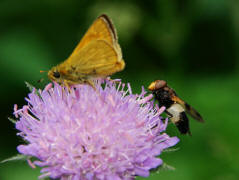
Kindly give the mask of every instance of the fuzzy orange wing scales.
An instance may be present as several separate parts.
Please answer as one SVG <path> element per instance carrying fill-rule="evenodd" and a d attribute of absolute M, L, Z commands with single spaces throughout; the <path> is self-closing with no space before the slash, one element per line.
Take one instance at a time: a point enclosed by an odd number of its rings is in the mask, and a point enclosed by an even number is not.
<path fill-rule="evenodd" d="M 107 41 L 110 45 L 114 46 L 116 39 L 117 35 L 116 37 L 115 31 L 113 27 L 112 23 L 108 17 L 109 16 L 103 15 L 102 15 L 96 19 L 87 31 L 71 55 L 72 56 L 79 52 L 78 51 L 89 43 L 93 40 L 103 40 Z"/>
<path fill-rule="evenodd" d="M 107 76 L 119 71 L 123 70 L 123 69 L 125 65 L 123 60 L 118 60 L 118 55 L 115 49 L 109 44 L 106 41 L 102 40 L 91 41 L 88 45 L 83 48 L 76 54 L 72 57 L 71 56 L 71 61 L 66 61 L 65 63 L 69 63 L 72 65 L 71 66 L 75 67 L 75 73 L 79 72 L 79 74 L 97 76 Z M 65 66 L 64 64 L 62 65 Z"/>

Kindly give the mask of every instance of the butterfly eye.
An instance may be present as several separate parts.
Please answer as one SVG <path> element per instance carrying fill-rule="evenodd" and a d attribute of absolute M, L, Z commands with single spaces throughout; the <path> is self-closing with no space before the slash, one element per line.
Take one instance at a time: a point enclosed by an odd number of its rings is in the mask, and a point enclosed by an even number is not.
<path fill-rule="evenodd" d="M 60 78 L 60 74 L 57 70 L 56 72 L 53 72 L 53 76 L 56 78 Z"/>

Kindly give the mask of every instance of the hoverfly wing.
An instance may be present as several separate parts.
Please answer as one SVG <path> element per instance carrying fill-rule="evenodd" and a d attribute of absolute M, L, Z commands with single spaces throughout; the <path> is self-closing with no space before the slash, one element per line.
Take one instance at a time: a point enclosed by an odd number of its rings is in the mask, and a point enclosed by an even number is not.
<path fill-rule="evenodd" d="M 204 122 L 204 121 L 201 115 L 191 106 L 187 103 L 185 102 L 177 96 L 173 96 L 172 99 L 176 102 L 180 104 L 186 111 L 188 114 L 196 120 L 200 122 Z"/>

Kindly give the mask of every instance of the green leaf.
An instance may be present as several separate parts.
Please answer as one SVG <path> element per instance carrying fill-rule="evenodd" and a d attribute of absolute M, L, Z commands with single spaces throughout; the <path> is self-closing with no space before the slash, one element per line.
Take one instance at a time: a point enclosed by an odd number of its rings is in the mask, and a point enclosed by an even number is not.
<path fill-rule="evenodd" d="M 177 147 L 179 148 L 168 148 L 163 150 L 163 152 L 174 152 L 179 150 L 181 148 Z"/>
<path fill-rule="evenodd" d="M 163 162 L 163 164 L 159 166 L 158 167 L 151 170 L 149 171 L 153 173 L 158 173 L 162 170 L 167 170 L 167 171 L 171 170 L 171 171 L 176 169 L 172 166 L 167 164 L 168 163 Z"/>
<path fill-rule="evenodd" d="M 30 89 L 28 90 L 32 92 L 35 88 L 36 89 L 33 85 L 25 81 L 26 86 Z"/>
<path fill-rule="evenodd" d="M 0 163 L 5 163 L 10 161 L 14 161 L 25 160 L 29 159 L 29 156 L 20 154 L 18 154 L 14 156 L 1 161 Z"/>
<path fill-rule="evenodd" d="M 31 84 L 25 81 L 26 86 L 28 87 L 31 92 L 34 91 L 36 95 L 38 95 L 41 99 L 41 96 L 38 90 Z"/>
<path fill-rule="evenodd" d="M 172 166 L 167 164 L 168 163 L 163 163 L 161 168 L 165 170 L 169 170 L 174 171 L 175 169 L 176 168 Z"/>
<path fill-rule="evenodd" d="M 9 117 L 8 116 L 8 120 L 14 124 L 18 121 L 17 120 L 13 118 Z"/>

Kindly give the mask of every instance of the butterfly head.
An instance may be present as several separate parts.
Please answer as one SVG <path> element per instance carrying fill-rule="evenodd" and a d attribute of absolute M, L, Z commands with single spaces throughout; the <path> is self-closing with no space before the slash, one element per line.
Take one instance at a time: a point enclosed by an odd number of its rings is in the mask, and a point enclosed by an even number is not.
<path fill-rule="evenodd" d="M 55 67 L 53 67 L 50 71 L 49 69 L 48 74 L 49 80 L 50 78 L 53 82 L 54 81 L 58 83 L 61 83 L 62 81 L 62 77 L 60 76 L 62 76 L 57 67 L 56 65 Z"/>

